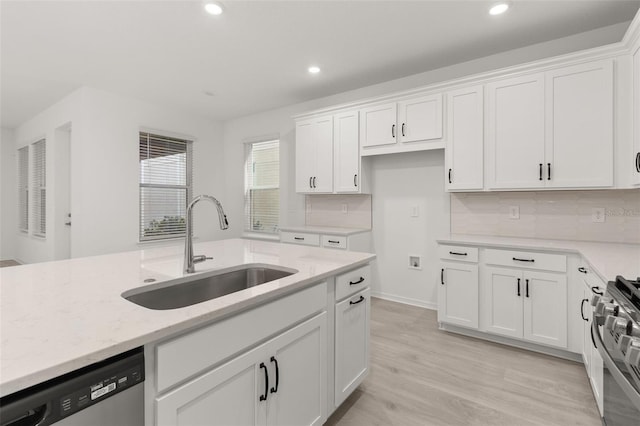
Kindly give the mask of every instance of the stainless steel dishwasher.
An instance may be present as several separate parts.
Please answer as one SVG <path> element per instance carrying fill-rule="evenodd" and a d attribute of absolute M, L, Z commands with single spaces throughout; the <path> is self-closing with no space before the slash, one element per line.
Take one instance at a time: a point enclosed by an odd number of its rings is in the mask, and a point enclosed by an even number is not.
<path fill-rule="evenodd" d="M 32 387 L 4 397 L 0 398 L 0 426 L 46 426 L 54 423 L 58 426 L 144 426 L 144 354 L 142 348 L 137 348 Z"/>

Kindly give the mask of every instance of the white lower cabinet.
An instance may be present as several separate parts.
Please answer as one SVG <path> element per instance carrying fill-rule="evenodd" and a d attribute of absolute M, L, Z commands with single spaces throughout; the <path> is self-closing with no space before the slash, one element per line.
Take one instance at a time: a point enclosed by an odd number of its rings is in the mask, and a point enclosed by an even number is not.
<path fill-rule="evenodd" d="M 438 321 L 475 329 L 478 328 L 478 265 L 460 262 L 441 262 L 440 275 L 440 284 L 438 287 Z"/>
<path fill-rule="evenodd" d="M 485 326 L 488 332 L 527 340 L 533 342 L 567 349 L 567 280 L 565 274 L 531 271 L 523 271 L 518 269 L 486 267 L 484 277 L 484 300 L 486 308 Z"/>
<path fill-rule="evenodd" d="M 582 355 L 584 364 L 601 417 L 603 414 L 603 360 L 595 345 L 591 333 L 592 326 L 593 310 L 590 302 L 594 295 L 593 287 L 596 291 L 600 291 L 606 287 L 599 278 L 595 277 L 592 271 L 587 268 L 583 268 L 581 272 L 587 273 L 581 281 L 583 285 L 583 296 L 580 307 L 580 314 L 583 321 L 583 348 Z"/>
<path fill-rule="evenodd" d="M 156 399 L 156 425 L 321 425 L 325 420 L 327 360 L 326 332 L 327 320 L 325 311 L 311 319 L 287 331 L 267 342 L 200 376 Z"/>
<path fill-rule="evenodd" d="M 367 288 L 336 304 L 335 311 L 335 407 L 339 406 L 363 380 L 368 372 L 369 366 L 369 341 L 370 299 L 370 290 Z"/>

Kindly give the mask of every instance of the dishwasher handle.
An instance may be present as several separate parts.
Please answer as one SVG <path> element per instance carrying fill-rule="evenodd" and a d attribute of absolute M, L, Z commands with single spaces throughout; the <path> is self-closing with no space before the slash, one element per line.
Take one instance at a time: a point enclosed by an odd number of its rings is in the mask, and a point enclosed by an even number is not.
<path fill-rule="evenodd" d="M 19 411 L 9 414 L 11 417 L 7 419 L 5 413 L 0 420 L 2 426 L 37 426 L 42 425 L 44 421 L 48 418 L 51 413 L 51 403 L 45 403 L 37 407 Z"/>

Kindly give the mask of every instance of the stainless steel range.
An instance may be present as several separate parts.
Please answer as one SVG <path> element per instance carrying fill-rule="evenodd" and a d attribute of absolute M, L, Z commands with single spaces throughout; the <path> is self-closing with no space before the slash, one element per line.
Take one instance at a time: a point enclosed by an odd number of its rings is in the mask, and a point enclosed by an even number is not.
<path fill-rule="evenodd" d="M 595 308 L 591 331 L 594 342 L 604 361 L 604 386 L 603 395 L 604 403 L 603 408 L 604 414 L 603 423 L 609 426 L 635 426 L 640 425 L 640 277 L 634 281 L 618 276 L 615 281 L 608 282 L 606 293 L 601 296 L 594 296 L 592 302 Z"/>

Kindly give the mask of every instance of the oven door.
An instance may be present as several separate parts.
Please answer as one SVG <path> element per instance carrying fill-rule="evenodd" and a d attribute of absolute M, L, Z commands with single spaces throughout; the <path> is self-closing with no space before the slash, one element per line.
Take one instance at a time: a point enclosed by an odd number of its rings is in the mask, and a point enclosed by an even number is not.
<path fill-rule="evenodd" d="M 608 426 L 628 426 L 638 424 L 640 417 L 640 394 L 633 384 L 633 380 L 627 367 L 623 360 L 616 356 L 616 350 L 614 346 L 614 341 L 607 338 L 603 339 L 596 321 L 593 321 L 591 333 L 594 338 L 594 342 L 604 362 L 603 389 L 603 402 L 604 414 L 603 423 Z"/>

